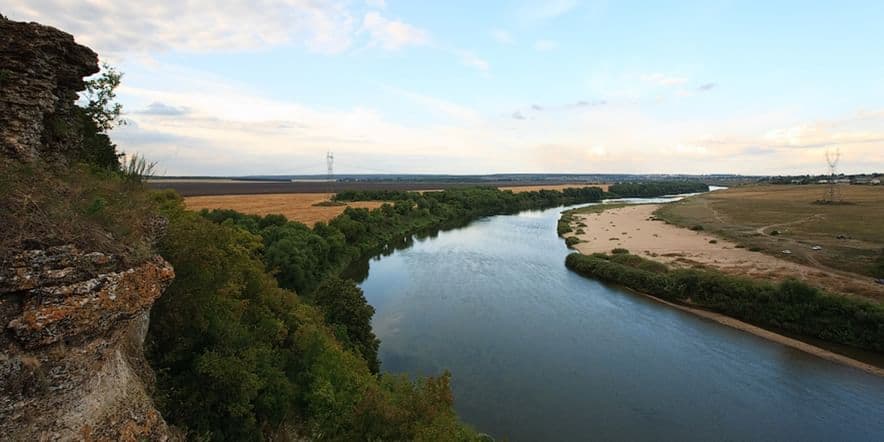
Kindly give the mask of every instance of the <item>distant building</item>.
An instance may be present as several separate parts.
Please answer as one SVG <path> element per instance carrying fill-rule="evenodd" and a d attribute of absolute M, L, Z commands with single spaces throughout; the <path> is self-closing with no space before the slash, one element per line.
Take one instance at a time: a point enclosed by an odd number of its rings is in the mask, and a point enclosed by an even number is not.
<path fill-rule="evenodd" d="M 829 180 L 823 179 L 817 181 L 818 184 L 827 184 Z"/>
<path fill-rule="evenodd" d="M 881 184 L 881 180 L 878 178 L 874 178 L 869 181 L 869 184 L 875 185 L 879 185 Z"/>

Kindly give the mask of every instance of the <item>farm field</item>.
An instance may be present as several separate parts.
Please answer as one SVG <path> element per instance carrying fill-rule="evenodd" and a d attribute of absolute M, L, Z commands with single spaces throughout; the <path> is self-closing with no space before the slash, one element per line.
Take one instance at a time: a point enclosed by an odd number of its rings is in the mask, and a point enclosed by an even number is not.
<path fill-rule="evenodd" d="M 455 182 L 407 181 L 356 181 L 352 182 L 300 181 L 291 182 L 279 181 L 238 181 L 222 179 L 158 179 L 148 182 L 149 187 L 155 189 L 173 189 L 183 196 L 232 195 L 276 194 L 291 193 L 330 193 L 348 190 L 402 190 L 425 191 L 462 187 L 491 186 L 518 191 L 548 189 L 555 190 L 567 187 L 577 187 L 594 186 L 606 189 L 606 185 L 601 185 L 580 183 L 546 182 L 527 181 L 515 183 L 511 181 Z"/>
<path fill-rule="evenodd" d="M 300 193 L 250 194 L 239 194 L 235 192 L 227 195 L 202 195 L 190 196 L 183 194 L 188 209 L 197 211 L 203 209 L 229 209 L 248 214 L 264 215 L 271 214 L 281 214 L 292 220 L 298 221 L 310 226 L 319 221 L 327 221 L 341 214 L 346 206 L 372 209 L 380 206 L 384 202 L 374 201 L 351 202 L 340 206 L 316 206 L 315 204 L 328 201 L 333 194 L 326 192 L 322 193 L 304 192 Z M 564 185 L 557 184 L 549 185 L 515 186 L 500 187 L 501 189 L 519 192 L 542 190 L 559 190 L 569 187 L 582 187 L 590 185 L 577 183 Z M 203 185 L 205 189 L 212 189 L 220 184 L 225 185 L 219 189 L 226 189 L 229 185 L 255 189 L 255 182 L 241 183 L 211 180 L 201 182 L 190 180 L 175 183 Z M 328 183 L 318 183 L 302 182 L 290 183 L 271 182 L 267 183 L 256 183 L 260 186 L 287 185 L 321 184 L 328 187 Z M 415 189 L 407 188 L 402 190 L 437 191 L 442 189 Z M 591 185 L 605 189 L 608 185 Z"/>
<path fill-rule="evenodd" d="M 185 203 L 188 209 L 197 211 L 203 209 L 231 209 L 242 213 L 258 215 L 281 214 L 290 220 L 297 221 L 312 227 L 317 221 L 327 221 L 339 215 L 347 206 L 361 208 L 378 208 L 383 202 L 374 201 L 354 202 L 338 206 L 315 206 L 315 204 L 328 201 L 333 194 L 327 193 L 287 193 L 285 194 L 236 195 L 204 196 L 185 197 Z"/>
<path fill-rule="evenodd" d="M 824 195 L 825 185 L 769 185 L 765 186 L 746 186 L 708 193 L 663 206 L 654 214 L 670 223 L 690 228 L 702 228 L 704 232 L 718 235 L 751 250 L 755 250 L 787 260 L 824 269 L 857 274 L 869 277 L 873 275 L 873 266 L 884 248 L 884 186 L 842 186 L 840 190 L 846 204 L 834 205 L 813 204 Z"/>

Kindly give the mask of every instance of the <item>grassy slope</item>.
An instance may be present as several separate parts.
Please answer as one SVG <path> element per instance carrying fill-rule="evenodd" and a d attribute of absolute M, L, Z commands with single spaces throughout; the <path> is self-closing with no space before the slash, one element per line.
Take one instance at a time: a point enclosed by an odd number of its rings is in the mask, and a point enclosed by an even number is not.
<path fill-rule="evenodd" d="M 884 246 L 884 186 L 844 186 L 841 191 L 845 201 L 852 203 L 847 205 L 820 205 L 812 203 L 821 197 L 825 186 L 808 185 L 804 186 L 779 185 L 775 186 L 749 186 L 708 193 L 664 206 L 655 214 L 671 223 L 686 227 L 701 225 L 706 230 L 750 247 L 758 247 L 762 252 L 809 265 L 827 267 L 871 276 L 873 264 Z M 822 250 L 814 251 L 809 248 L 815 245 L 822 246 Z M 791 256 L 780 253 L 786 249 L 792 251 Z M 837 239 L 837 235 L 845 235 L 850 239 Z M 775 229 L 779 235 L 770 235 Z"/>

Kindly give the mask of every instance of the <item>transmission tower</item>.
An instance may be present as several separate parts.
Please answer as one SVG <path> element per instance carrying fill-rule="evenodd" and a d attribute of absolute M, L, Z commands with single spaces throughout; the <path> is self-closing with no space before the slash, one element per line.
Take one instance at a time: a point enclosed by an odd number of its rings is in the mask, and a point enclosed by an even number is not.
<path fill-rule="evenodd" d="M 825 155 L 829 171 L 829 178 L 827 181 L 827 185 L 823 199 L 824 202 L 829 203 L 841 203 L 841 198 L 840 189 L 837 182 L 837 167 L 840 160 L 840 149 L 836 149 L 833 154 L 828 148 Z"/>
<path fill-rule="evenodd" d="M 329 193 L 334 193 L 334 155 L 332 151 L 328 151 L 326 155 L 327 169 L 327 180 L 329 188 Z"/>

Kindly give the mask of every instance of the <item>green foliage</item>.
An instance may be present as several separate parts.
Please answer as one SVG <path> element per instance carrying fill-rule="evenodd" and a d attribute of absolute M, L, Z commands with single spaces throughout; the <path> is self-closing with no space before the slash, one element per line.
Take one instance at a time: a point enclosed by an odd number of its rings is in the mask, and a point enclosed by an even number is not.
<path fill-rule="evenodd" d="M 86 116 L 95 123 L 98 131 L 104 132 L 116 126 L 125 124 L 125 120 L 120 119 L 122 108 L 121 104 L 114 102 L 116 95 L 115 90 L 121 84 L 122 74 L 113 67 L 107 64 L 102 64 L 102 72 L 98 77 L 85 81 L 86 89 L 83 97 L 86 102 L 83 108 Z"/>
<path fill-rule="evenodd" d="M 704 227 L 703 226 L 698 224 L 691 227 L 690 230 L 695 231 L 703 231 L 704 229 Z"/>
<path fill-rule="evenodd" d="M 611 253 L 615 255 L 620 254 L 629 254 L 629 250 L 624 248 L 615 248 L 611 250 Z"/>
<path fill-rule="evenodd" d="M 719 312 L 757 325 L 772 327 L 794 333 L 875 351 L 884 351 L 884 306 L 860 299 L 827 293 L 796 280 L 788 280 L 777 285 L 728 275 L 710 270 L 681 269 L 667 272 L 655 272 L 643 266 L 640 256 L 616 261 L 619 257 L 632 255 L 618 255 L 607 258 L 575 254 L 566 257 L 566 267 L 582 275 L 618 284 L 671 301 L 681 302 Z"/>
<path fill-rule="evenodd" d="M 578 237 L 574 236 L 570 236 L 565 238 L 565 243 L 567 247 L 572 248 L 573 246 L 582 242 Z"/>
<path fill-rule="evenodd" d="M 142 155 L 135 154 L 128 157 L 128 161 L 124 162 L 121 169 L 121 173 L 125 179 L 132 182 L 139 183 L 145 179 L 153 176 L 155 172 L 157 164 L 156 162 L 150 162 Z"/>
<path fill-rule="evenodd" d="M 312 292 L 310 297 L 314 304 L 323 312 L 326 323 L 336 327 L 336 338 L 347 348 L 352 350 L 361 356 L 368 364 L 371 371 L 377 374 L 380 364 L 377 354 L 380 342 L 372 331 L 371 319 L 375 311 L 373 307 L 368 304 L 361 289 L 351 280 L 346 280 L 335 277 L 328 277 Z"/>
<path fill-rule="evenodd" d="M 98 196 L 93 199 L 91 204 L 86 208 L 86 213 L 90 215 L 95 215 L 102 211 L 107 205 L 107 201 L 103 198 Z"/>
<path fill-rule="evenodd" d="M 356 287 L 339 279 L 322 285 L 313 294 L 319 309 L 306 303 L 293 292 L 280 288 L 262 263 L 263 238 L 245 229 L 297 228 L 279 217 L 226 219 L 220 224 L 183 209 L 180 198 L 173 192 L 156 193 L 156 204 L 169 219 L 168 231 L 159 245 L 161 253 L 176 269 L 175 281 L 153 307 L 148 343 L 148 356 L 157 374 L 157 401 L 166 419 L 186 429 L 190 434 L 212 440 L 259 440 L 284 437 L 335 440 L 475 440 L 477 435 L 459 423 L 453 410 L 448 375 L 413 382 L 405 378 L 373 374 L 361 353 L 377 349 L 366 323 L 372 312 Z M 282 427 L 295 421 L 303 434 L 279 436 Z M 326 317 L 339 322 L 326 325 Z"/>
<path fill-rule="evenodd" d="M 342 192 L 335 200 L 381 199 L 394 202 L 373 210 L 347 207 L 341 215 L 327 223 L 318 223 L 311 229 L 300 223 L 287 221 L 277 214 L 275 218 L 245 215 L 229 210 L 202 211 L 202 215 L 216 223 L 232 223 L 260 236 L 264 244 L 263 258 L 266 265 L 276 276 L 281 286 L 307 295 L 326 277 L 336 273 L 357 259 L 373 253 L 417 232 L 438 229 L 450 224 L 472 220 L 484 216 L 600 200 L 603 193 L 599 188 L 567 189 L 561 192 L 549 191 L 514 193 L 486 187 L 478 187 L 425 193 L 390 191 L 362 191 Z"/>
<path fill-rule="evenodd" d="M 114 103 L 115 89 L 119 86 L 122 75 L 112 67 L 103 64 L 104 71 L 99 77 L 86 81 L 86 90 L 81 102 L 84 106 L 74 106 L 70 114 L 61 115 L 51 114 L 44 120 L 43 140 L 46 144 L 57 145 L 71 158 L 75 161 L 115 171 L 120 168 L 119 155 L 116 150 L 116 146 L 107 135 L 107 131 L 118 125 L 124 124 L 124 120 L 120 119 L 122 108 L 119 103 Z"/>
<path fill-rule="evenodd" d="M 625 197 L 655 197 L 679 194 L 704 192 L 709 190 L 708 185 L 695 181 L 653 181 L 651 182 L 637 182 L 619 183 L 609 186 L 608 191 L 612 196 Z"/>

